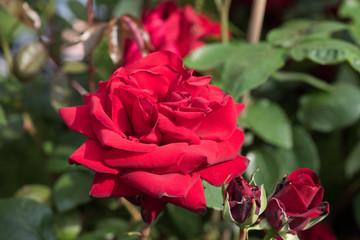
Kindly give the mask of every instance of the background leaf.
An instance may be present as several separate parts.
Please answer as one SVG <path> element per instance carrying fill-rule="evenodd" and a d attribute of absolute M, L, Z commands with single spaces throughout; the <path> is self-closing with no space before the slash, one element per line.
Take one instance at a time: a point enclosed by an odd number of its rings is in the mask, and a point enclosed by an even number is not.
<path fill-rule="evenodd" d="M 290 56 L 297 61 L 302 61 L 307 58 L 317 63 L 322 64 L 337 64 L 346 61 L 355 69 L 360 73 L 360 49 L 356 46 L 347 42 L 341 40 L 331 39 L 315 39 L 313 40 L 305 41 L 299 44 L 295 47 L 290 50 Z"/>
<path fill-rule="evenodd" d="M 262 43 L 257 44 L 245 45 L 240 45 L 228 59 L 225 63 L 222 79 L 226 90 L 237 100 L 245 91 L 249 91 L 264 83 L 270 76 L 285 64 L 285 56 L 286 50 L 279 48 L 272 47 L 270 44 Z"/>
<path fill-rule="evenodd" d="M 51 225 L 52 214 L 51 210 L 48 206 L 39 203 L 32 200 L 26 199 L 0 199 L 0 239 L 13 240 L 25 239 L 28 240 L 56 240 L 55 235 L 53 229 Z"/>
<path fill-rule="evenodd" d="M 205 193 L 206 203 L 208 208 L 212 208 L 218 210 L 222 210 L 223 208 L 223 202 L 222 189 L 223 188 L 214 186 L 205 181 L 203 181 L 204 189 Z"/>
<path fill-rule="evenodd" d="M 317 92 L 304 95 L 300 100 L 300 106 L 298 114 L 298 117 L 305 126 L 313 130 L 324 132 L 328 132 L 348 126 L 358 120 L 360 116 L 360 90 L 355 86 L 345 84 L 334 86 L 334 90 L 330 93 L 324 92 Z"/>
<path fill-rule="evenodd" d="M 247 112 L 246 118 L 246 122 L 249 127 L 254 133 L 265 141 L 280 147 L 288 148 L 292 148 L 292 137 L 291 126 L 289 121 L 285 113 L 281 107 L 275 103 L 270 101 L 266 99 L 257 100 L 257 101 L 248 107 Z"/>
<path fill-rule="evenodd" d="M 225 45 L 221 43 L 212 43 L 206 45 L 191 52 L 191 54 L 184 59 L 184 65 L 191 69 L 195 69 L 200 71 L 203 70 L 207 70 L 215 67 L 224 62 L 233 52 L 237 47 L 237 45 L 227 44 Z"/>
<path fill-rule="evenodd" d="M 279 28 L 277 28 L 269 32 L 267 36 L 267 40 L 271 43 L 285 47 L 289 47 L 293 46 L 297 43 L 305 39 L 316 38 L 327 38 L 334 32 L 346 29 L 348 25 L 335 21 L 317 21 L 305 19 L 298 19 L 287 22 Z"/>
<path fill-rule="evenodd" d="M 54 199 L 56 208 L 61 212 L 64 212 L 74 208 L 79 205 L 84 204 L 92 200 L 89 195 L 89 192 L 93 177 L 92 174 L 86 172 L 80 171 L 73 171 L 75 172 L 65 173 L 59 178 L 55 184 L 54 189 Z"/>

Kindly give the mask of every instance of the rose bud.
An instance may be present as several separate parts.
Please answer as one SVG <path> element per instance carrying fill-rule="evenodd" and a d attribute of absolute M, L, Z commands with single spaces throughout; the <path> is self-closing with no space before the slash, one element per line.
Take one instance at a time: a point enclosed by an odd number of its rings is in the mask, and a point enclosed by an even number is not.
<path fill-rule="evenodd" d="M 265 191 L 263 186 L 252 186 L 245 180 L 241 176 L 237 176 L 231 180 L 228 186 L 225 191 L 225 198 L 223 215 L 225 220 L 235 223 L 242 227 L 247 227 L 253 225 L 257 220 L 259 215 L 265 210 L 266 206 L 266 196 Z"/>
<path fill-rule="evenodd" d="M 321 202 L 323 197 L 324 191 L 323 187 L 320 185 L 320 181 L 315 172 L 309 169 L 304 168 L 293 171 L 289 176 L 284 178 L 278 183 L 265 211 L 266 218 L 269 224 L 278 232 L 289 231 L 295 234 L 298 231 L 307 229 L 323 219 L 329 212 L 329 204 L 326 202 Z"/>

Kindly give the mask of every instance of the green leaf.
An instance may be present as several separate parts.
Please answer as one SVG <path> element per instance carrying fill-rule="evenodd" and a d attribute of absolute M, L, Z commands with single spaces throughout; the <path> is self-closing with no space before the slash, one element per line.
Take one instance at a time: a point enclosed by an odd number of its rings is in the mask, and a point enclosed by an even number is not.
<path fill-rule="evenodd" d="M 250 159 L 250 163 L 245 173 L 248 179 L 256 168 L 261 168 L 260 172 L 255 176 L 256 182 L 263 183 L 266 191 L 268 193 L 270 192 L 274 184 L 278 181 L 279 177 L 279 168 L 278 163 L 274 157 L 274 155 L 270 148 L 266 147 L 261 147 L 255 149 L 248 153 L 246 157 Z"/>
<path fill-rule="evenodd" d="M 64 174 L 59 178 L 55 184 L 54 189 L 54 199 L 56 208 L 61 212 L 64 212 L 74 208 L 79 205 L 84 204 L 90 201 L 89 192 L 92 181 L 93 176 L 87 172 L 77 171 Z"/>
<path fill-rule="evenodd" d="M 359 119 L 360 115 L 360 90 L 355 86 L 344 84 L 334 86 L 334 90 L 330 93 L 320 92 L 311 93 L 303 96 L 300 100 L 300 107 L 298 113 L 298 117 L 303 124 L 305 126 L 313 130 L 324 132 L 330 132 L 351 125 Z"/>
<path fill-rule="evenodd" d="M 57 216 L 56 221 L 56 235 L 58 240 L 72 240 L 77 239 L 78 236 L 81 230 L 81 224 L 80 217 L 79 213 L 75 212 L 68 212 Z"/>
<path fill-rule="evenodd" d="M 265 141 L 280 147 L 288 148 L 292 148 L 292 134 L 290 122 L 287 117 L 285 113 L 280 106 L 275 103 L 265 99 L 261 99 L 256 101 L 253 105 L 249 106 L 247 110 L 246 121 L 250 129 L 254 132 L 261 138 Z"/>
<path fill-rule="evenodd" d="M 56 240 L 55 235 L 52 226 L 52 214 L 51 210 L 48 206 L 39 203 L 32 200 L 26 199 L 13 199 L 4 199 L 0 200 L 0 239 L 13 240 L 25 239 L 28 240 Z"/>
<path fill-rule="evenodd" d="M 223 63 L 233 52 L 236 47 L 237 46 L 228 44 L 225 45 L 221 43 L 212 43 L 204 46 L 195 50 L 188 56 L 184 60 L 184 64 L 189 68 L 200 70 L 206 70 L 211 69 Z"/>
<path fill-rule="evenodd" d="M 47 58 L 48 54 L 47 50 L 42 43 L 38 42 L 31 42 L 22 46 L 20 49 L 15 55 L 13 63 L 13 71 L 16 76 L 22 81 L 30 81 L 41 69 Z"/>
<path fill-rule="evenodd" d="M 347 42 L 339 40 L 333 39 L 315 39 L 313 40 L 305 41 L 299 44 L 295 47 L 290 50 L 290 55 L 293 59 L 297 61 L 301 61 L 305 59 L 310 59 L 316 63 L 323 64 L 337 64 L 346 61 L 356 70 L 360 73 L 360 49 L 356 46 Z"/>
<path fill-rule="evenodd" d="M 26 185 L 25 185 L 18 190 L 16 192 L 14 196 L 18 198 L 31 199 L 41 203 L 50 203 L 51 194 L 51 190 L 48 186 L 37 184 L 28 184 Z"/>
<path fill-rule="evenodd" d="M 187 236 L 187 237 L 195 235 L 201 231 L 201 216 L 197 214 L 182 208 L 176 206 L 168 203 L 167 208 L 168 212 L 172 221 L 173 222 L 175 227 L 180 231 L 183 236 Z M 191 221 L 188 220 L 191 219 Z M 183 238 L 186 239 L 188 238 Z"/>
<path fill-rule="evenodd" d="M 284 65 L 286 60 L 285 55 L 286 51 L 285 49 L 277 48 L 265 43 L 258 43 L 260 44 L 240 45 L 231 56 L 229 56 L 225 64 L 222 78 L 224 82 L 225 90 L 227 91 L 232 95 L 234 99 L 238 99 L 245 91 L 249 91 L 264 83 L 270 76 Z"/>
<path fill-rule="evenodd" d="M 203 184 L 204 188 L 207 207 L 212 208 L 218 210 L 222 210 L 223 206 L 223 197 L 221 187 L 217 187 L 212 185 L 205 181 L 203 181 Z"/>
<path fill-rule="evenodd" d="M 345 165 L 345 171 L 346 177 L 351 178 L 358 172 L 360 171 L 360 160 L 359 162 L 360 156 L 360 141 L 359 141 L 352 150 L 349 156 L 346 160 Z"/>
<path fill-rule="evenodd" d="M 272 30 L 267 36 L 267 40 L 271 43 L 285 47 L 291 47 L 295 45 L 299 42 L 305 39 L 314 38 L 326 38 L 330 36 L 334 32 L 346 29 L 347 25 L 339 22 L 333 21 L 319 21 L 300 19 L 302 20 L 295 20 L 289 21 L 279 28 Z"/>
<path fill-rule="evenodd" d="M 293 129 L 293 149 L 296 159 L 298 168 L 307 168 L 311 169 L 316 172 L 319 172 L 320 168 L 320 160 L 318 151 L 315 143 L 310 134 L 303 128 L 299 126 L 294 126 Z"/>

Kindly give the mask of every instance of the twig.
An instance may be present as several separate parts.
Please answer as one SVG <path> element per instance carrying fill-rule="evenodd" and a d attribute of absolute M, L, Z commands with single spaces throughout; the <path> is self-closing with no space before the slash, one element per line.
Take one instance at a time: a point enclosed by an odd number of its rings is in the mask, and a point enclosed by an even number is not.
<path fill-rule="evenodd" d="M 247 37 L 247 42 L 251 44 L 257 43 L 259 42 L 262 25 L 264 17 L 266 4 L 266 0 L 254 0 L 252 7 L 252 9 L 248 28 Z M 246 91 L 241 98 L 241 102 L 242 102 L 247 106 L 249 106 L 251 102 L 251 95 L 249 91 Z M 246 118 L 247 112 L 246 108 L 245 108 L 241 115 L 242 118 Z"/>
<path fill-rule="evenodd" d="M 139 240 L 148 240 L 150 235 L 150 226 L 149 224 L 143 223 L 141 229 L 140 228 L 140 233 L 141 235 L 140 234 Z"/>
<path fill-rule="evenodd" d="M 140 211 L 132 204 L 124 198 L 119 198 L 119 203 L 121 203 L 127 210 L 131 215 L 132 217 L 132 221 L 137 222 L 141 221 L 142 219 L 142 217 Z"/>
<path fill-rule="evenodd" d="M 266 0 L 254 0 L 253 3 L 252 8 L 248 29 L 247 39 L 248 43 L 256 43 L 259 41 L 261 32 L 264 15 L 265 14 Z"/>
<path fill-rule="evenodd" d="M 93 64 L 93 60 L 92 51 L 91 51 L 88 56 L 88 84 L 89 92 L 94 93 L 95 91 L 95 81 L 94 76 L 95 70 Z M 87 3 L 87 19 L 88 27 L 90 27 L 93 25 L 93 21 L 94 15 L 92 11 L 93 7 L 93 2 L 92 0 L 88 0 Z"/>

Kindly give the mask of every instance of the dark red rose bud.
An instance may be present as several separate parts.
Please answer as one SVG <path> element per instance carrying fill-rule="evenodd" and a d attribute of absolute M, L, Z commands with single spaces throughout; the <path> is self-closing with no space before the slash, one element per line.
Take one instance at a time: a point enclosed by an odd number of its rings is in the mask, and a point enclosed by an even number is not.
<path fill-rule="evenodd" d="M 228 186 L 225 191 L 224 214 L 224 218 L 229 221 L 237 224 L 244 227 L 249 226 L 255 223 L 259 216 L 264 210 L 266 206 L 266 197 L 265 192 L 263 186 L 252 186 L 245 180 L 241 176 L 237 176 L 231 180 Z"/>
<path fill-rule="evenodd" d="M 278 232 L 285 231 L 289 231 L 294 232 L 307 229 L 323 219 L 329 212 L 329 204 L 326 202 L 322 202 L 324 190 L 320 183 L 320 181 L 317 176 L 312 170 L 303 168 L 293 171 L 288 177 L 283 179 L 276 187 L 274 194 L 270 199 L 265 213 L 266 218 L 270 225 Z"/>

